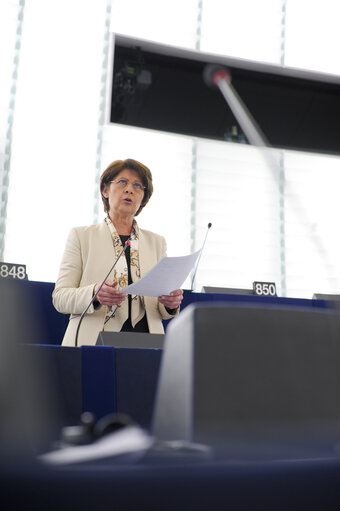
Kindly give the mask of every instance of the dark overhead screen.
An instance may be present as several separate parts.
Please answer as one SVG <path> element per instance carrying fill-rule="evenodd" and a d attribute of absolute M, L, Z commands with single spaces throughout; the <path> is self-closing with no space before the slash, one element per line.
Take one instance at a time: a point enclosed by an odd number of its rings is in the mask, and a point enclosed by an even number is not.
<path fill-rule="evenodd" d="M 110 122 L 220 140 L 244 141 L 244 136 L 229 107 L 218 89 L 210 89 L 204 82 L 202 76 L 206 61 L 187 58 L 184 51 L 183 56 L 167 54 L 151 51 L 138 44 L 122 44 L 115 40 Z M 263 71 L 264 65 L 257 69 L 255 64 L 249 69 L 237 65 L 237 60 L 233 58 L 233 64 L 227 66 L 232 76 L 232 84 L 258 124 L 270 144 L 275 147 L 340 154 L 340 83 L 324 80 L 321 75 L 311 74 L 312 78 L 280 74 L 271 71 L 274 67 L 267 66 L 267 70 Z M 216 64 L 225 64 L 222 59 Z"/>

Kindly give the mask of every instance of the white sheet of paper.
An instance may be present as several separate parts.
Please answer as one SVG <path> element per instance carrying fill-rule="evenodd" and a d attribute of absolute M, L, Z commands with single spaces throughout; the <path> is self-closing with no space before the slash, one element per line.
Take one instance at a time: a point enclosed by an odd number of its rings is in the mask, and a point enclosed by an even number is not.
<path fill-rule="evenodd" d="M 195 264 L 201 251 L 200 250 L 192 254 L 186 256 L 172 257 L 164 257 L 148 272 L 139 280 L 123 289 L 121 290 L 127 294 L 156 297 L 169 294 L 173 290 L 179 289 Z"/>
<path fill-rule="evenodd" d="M 83 462 L 127 454 L 134 454 L 136 461 L 153 445 L 153 438 L 143 430 L 137 426 L 128 426 L 115 432 L 109 434 L 96 441 L 91 444 L 76 446 L 67 446 L 58 450 L 45 453 L 40 456 L 39 460 L 45 463 L 53 465 L 59 465 Z"/>

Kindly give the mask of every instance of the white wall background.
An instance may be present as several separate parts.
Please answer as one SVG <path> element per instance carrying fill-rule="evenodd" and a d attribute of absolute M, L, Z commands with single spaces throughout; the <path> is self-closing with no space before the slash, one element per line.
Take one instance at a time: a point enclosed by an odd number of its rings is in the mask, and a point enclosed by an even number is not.
<path fill-rule="evenodd" d="M 339 217 L 337 195 L 339 187 L 340 161 L 337 157 L 277 150 L 277 156 L 284 164 L 286 194 L 283 198 L 278 187 L 279 169 L 274 173 L 267 168 L 257 150 L 249 146 L 196 139 L 146 130 L 102 124 L 106 65 L 107 33 L 111 31 L 190 49 L 331 73 L 340 75 L 338 21 L 340 6 L 336 0 L 174 0 L 167 2 L 152 0 L 4 0 L 0 7 L 0 65 L 2 78 L 0 86 L 0 156 L 10 141 L 10 156 L 8 200 L 2 210 L 2 225 L 6 225 L 5 250 L 2 259 L 8 262 L 26 263 L 30 280 L 55 281 L 68 230 L 74 225 L 87 224 L 103 218 L 97 189 L 98 173 L 111 161 L 128 157 L 136 158 L 152 168 L 156 192 L 138 220 L 142 226 L 166 235 L 169 255 L 180 255 L 199 247 L 204 238 L 207 222 L 213 222 L 196 281 L 198 290 L 203 285 L 250 288 L 254 280 L 275 280 L 280 294 L 310 298 L 314 292 L 340 292 L 340 246 L 337 234 Z M 20 58 L 17 75 L 13 77 L 14 62 L 18 38 L 20 42 Z M 19 8 L 23 11 L 22 34 L 17 34 Z M 4 158 L 0 158 L 3 191 L 5 178 Z M 10 140 L 8 135 L 9 115 L 12 111 L 13 123 Z M 282 251 L 282 213 L 284 213 L 284 255 Z"/>

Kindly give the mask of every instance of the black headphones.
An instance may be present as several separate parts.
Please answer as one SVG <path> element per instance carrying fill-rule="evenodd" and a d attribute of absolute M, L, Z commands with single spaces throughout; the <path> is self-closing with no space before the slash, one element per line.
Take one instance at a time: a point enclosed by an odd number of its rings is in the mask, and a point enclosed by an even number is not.
<path fill-rule="evenodd" d="M 85 412 L 81 414 L 80 420 L 80 424 L 75 426 L 68 426 L 63 428 L 61 432 L 61 441 L 63 444 L 78 445 L 83 445 L 92 443 L 106 435 L 117 431 L 128 426 L 135 425 L 135 424 L 130 417 L 124 414 L 109 414 L 101 418 L 97 421 L 93 413 L 89 412 Z"/>

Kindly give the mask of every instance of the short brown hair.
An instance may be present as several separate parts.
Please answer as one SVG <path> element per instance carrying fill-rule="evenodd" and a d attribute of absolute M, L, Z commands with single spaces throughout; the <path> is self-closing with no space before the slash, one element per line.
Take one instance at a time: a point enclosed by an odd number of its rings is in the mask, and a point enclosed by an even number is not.
<path fill-rule="evenodd" d="M 103 196 L 103 191 L 104 187 L 110 184 L 113 179 L 122 171 L 126 169 L 132 170 L 137 172 L 144 186 L 145 186 L 144 195 L 141 205 L 135 215 L 136 216 L 140 213 L 149 200 L 153 192 L 152 175 L 148 167 L 137 161 L 132 159 L 126 159 L 124 160 L 116 160 L 109 165 L 102 174 L 100 180 L 100 190 L 105 212 L 109 214 L 109 199 Z"/>

